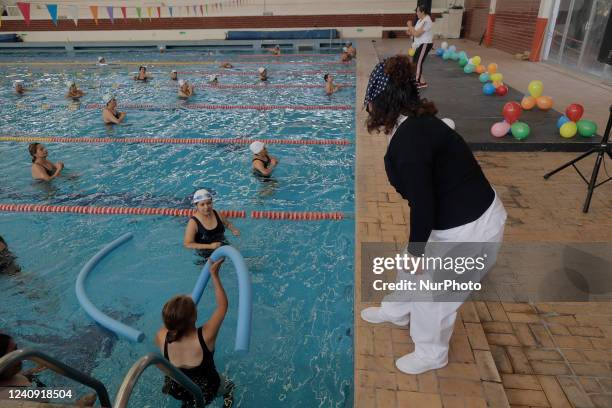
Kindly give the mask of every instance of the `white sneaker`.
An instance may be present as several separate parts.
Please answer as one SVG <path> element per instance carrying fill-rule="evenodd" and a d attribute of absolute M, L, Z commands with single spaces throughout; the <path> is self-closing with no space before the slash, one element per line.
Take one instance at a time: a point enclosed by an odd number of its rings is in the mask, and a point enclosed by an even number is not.
<path fill-rule="evenodd" d="M 361 318 L 367 322 L 376 324 L 380 323 L 389 322 L 394 324 L 398 326 L 405 326 L 409 324 L 409 316 L 405 318 L 398 320 L 384 313 L 381 307 L 369 307 L 361 310 Z"/>
<path fill-rule="evenodd" d="M 446 361 L 441 364 L 435 362 L 418 356 L 414 352 L 403 356 L 396 361 L 396 367 L 403 373 L 416 375 L 432 370 L 441 368 L 447 365 L 449 361 Z"/>

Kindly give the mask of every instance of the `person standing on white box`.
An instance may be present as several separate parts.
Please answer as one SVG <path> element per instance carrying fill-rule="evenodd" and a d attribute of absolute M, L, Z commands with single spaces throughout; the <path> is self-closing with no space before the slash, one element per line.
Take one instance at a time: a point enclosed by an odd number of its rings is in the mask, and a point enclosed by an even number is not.
<path fill-rule="evenodd" d="M 463 138 L 436 116 L 437 110 L 432 102 L 420 98 L 412 64 L 406 55 L 397 55 L 377 64 L 370 76 L 364 103 L 369 116 L 366 124 L 369 132 L 381 131 L 390 138 L 384 161 L 389 182 L 410 205 L 410 237 L 404 253 L 414 260 L 456 252 L 460 248 L 461 256 L 477 257 L 486 252 L 484 266 L 479 272 L 480 280 L 495 263 L 502 239 L 506 217 L 506 211 Z M 466 298 L 461 295 L 436 301 L 436 297 L 417 297 L 396 292 L 385 297 L 380 307 L 369 307 L 361 311 L 362 319 L 373 324 L 389 322 L 402 326 L 410 324 L 410 335 L 415 345 L 415 351 L 396 360 L 396 367 L 404 373 L 417 374 L 443 367 L 448 363 L 449 342 L 454 328 L 457 310 Z M 405 278 L 432 279 L 431 270 L 419 271 L 413 276 L 398 268 L 396 283 Z M 451 278 L 459 279 L 459 270 L 450 269 Z"/>

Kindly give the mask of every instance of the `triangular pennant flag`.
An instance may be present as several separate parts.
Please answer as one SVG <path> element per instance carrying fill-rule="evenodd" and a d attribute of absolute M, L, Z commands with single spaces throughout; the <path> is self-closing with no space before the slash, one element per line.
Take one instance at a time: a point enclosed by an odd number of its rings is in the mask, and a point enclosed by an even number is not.
<path fill-rule="evenodd" d="M 52 20 L 55 25 L 57 26 L 58 19 L 57 16 L 58 12 L 58 8 L 57 4 L 47 4 L 46 6 Z"/>
<path fill-rule="evenodd" d="M 173 8 L 174 7 L 170 6 L 168 8 L 170 16 L 173 17 Z"/>
<path fill-rule="evenodd" d="M 112 24 L 114 24 L 114 8 L 112 6 L 108 6 L 106 7 L 109 18 L 110 19 Z"/>
<path fill-rule="evenodd" d="M 124 21 L 128 22 L 127 21 L 127 7 L 123 6 L 122 5 L 121 10 L 123 17 Z"/>
<path fill-rule="evenodd" d="M 98 24 L 98 6 L 90 6 L 90 9 L 96 25 Z"/>
<path fill-rule="evenodd" d="M 16 3 L 25 21 L 26 25 L 28 25 L 29 27 L 30 19 L 30 4 L 28 3 L 18 2 Z"/>
<path fill-rule="evenodd" d="M 161 7 L 157 7 L 157 10 L 158 18 L 161 18 Z"/>
<path fill-rule="evenodd" d="M 79 10 L 77 5 L 73 5 L 71 6 L 70 7 L 70 11 L 71 17 L 74 22 L 75 26 L 78 26 Z"/>
<path fill-rule="evenodd" d="M 139 21 L 141 21 L 141 7 L 136 7 L 136 11 Z"/>
<path fill-rule="evenodd" d="M 147 7 L 147 13 L 150 20 L 151 20 L 152 14 L 152 7 Z"/>

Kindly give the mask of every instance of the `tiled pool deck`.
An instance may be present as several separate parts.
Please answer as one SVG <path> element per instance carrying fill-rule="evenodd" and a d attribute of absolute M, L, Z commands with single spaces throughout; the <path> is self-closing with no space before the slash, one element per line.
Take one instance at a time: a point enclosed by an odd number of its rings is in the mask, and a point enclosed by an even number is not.
<path fill-rule="evenodd" d="M 364 126 L 366 111 L 357 110 L 356 180 L 355 363 L 355 407 L 373 407 L 465 408 L 494 407 L 612 407 L 612 302 L 536 303 L 470 302 L 462 307 L 452 340 L 448 367 L 416 376 L 400 373 L 393 362 L 413 349 L 408 330 L 390 325 L 371 325 L 359 319 L 359 312 L 370 304 L 361 302 L 360 269 L 361 242 L 406 243 L 408 230 L 408 206 L 387 182 L 383 161 L 387 140 L 381 135 L 369 135 Z M 509 215 L 505 236 L 505 242 L 612 242 L 612 182 L 596 190 L 589 213 L 585 215 L 581 211 L 587 186 L 571 168 L 546 181 L 541 177 L 544 173 L 575 157 L 577 153 L 479 153 L 475 155 L 503 201 Z M 524 90 L 531 79 L 544 77 L 547 92 L 559 107 L 579 101 L 603 133 L 612 101 L 612 89 L 598 81 L 543 64 L 517 61 L 510 55 L 466 41 L 454 41 L 460 49 L 498 63 L 508 85 Z M 361 106 L 369 74 L 379 55 L 388 55 L 408 49 L 409 43 L 403 39 L 377 40 L 375 48 L 370 40 L 361 40 L 357 45 L 357 106 Z M 590 174 L 594 160 L 587 160 L 578 167 Z"/>

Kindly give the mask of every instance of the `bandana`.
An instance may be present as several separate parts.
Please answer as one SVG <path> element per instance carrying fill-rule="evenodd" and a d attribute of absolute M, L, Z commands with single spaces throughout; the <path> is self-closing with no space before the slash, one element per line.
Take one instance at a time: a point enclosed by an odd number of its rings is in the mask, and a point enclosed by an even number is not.
<path fill-rule="evenodd" d="M 385 61 L 378 63 L 370 75 L 364 101 L 364 105 L 366 105 L 370 102 L 377 98 L 381 93 L 383 93 L 387 86 L 390 78 L 384 71 L 384 67 Z"/>

